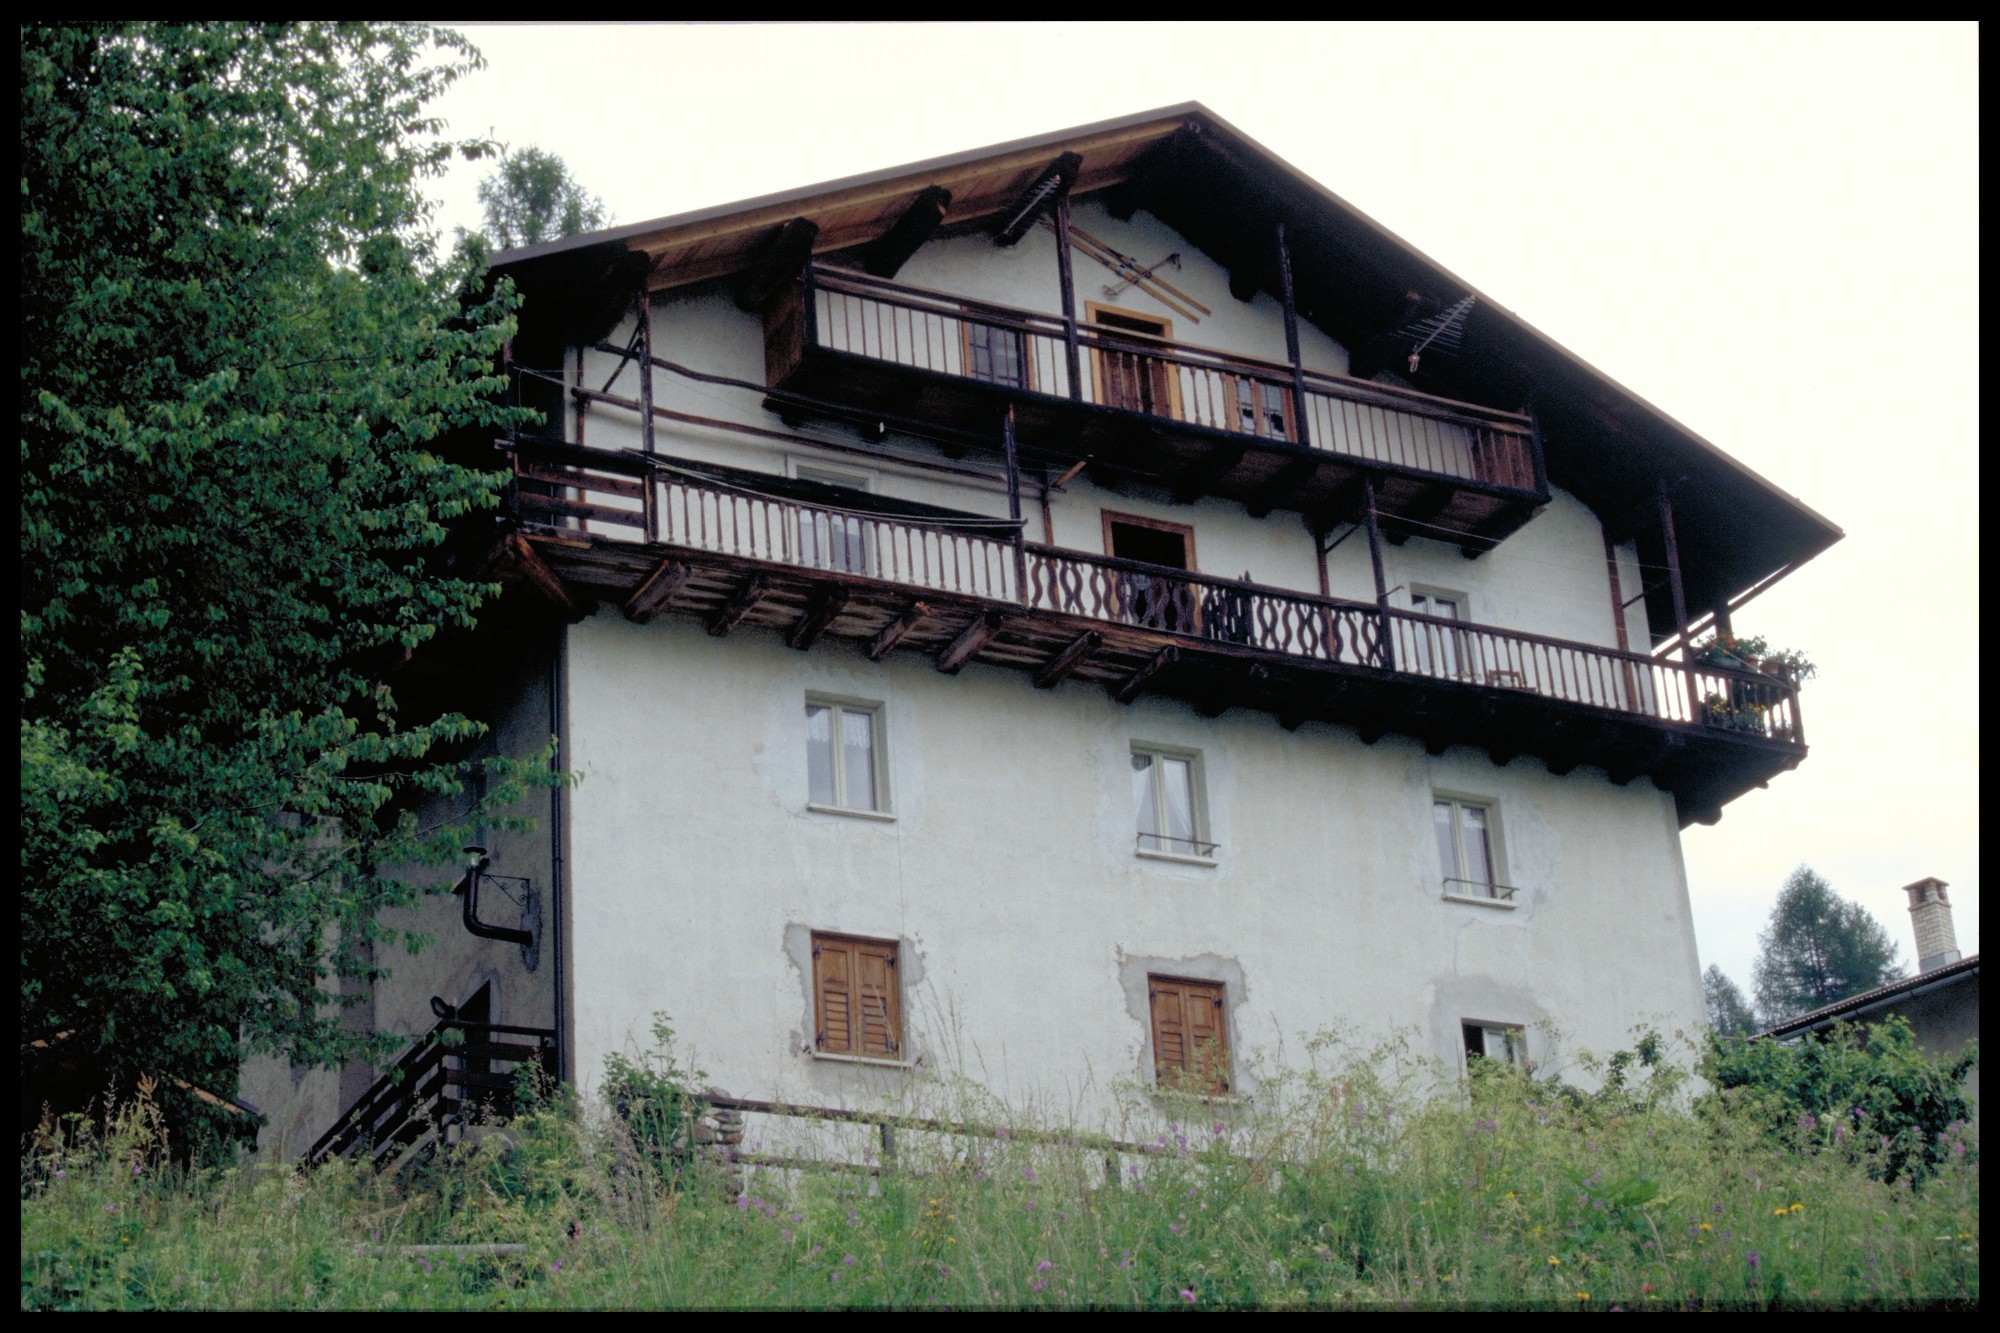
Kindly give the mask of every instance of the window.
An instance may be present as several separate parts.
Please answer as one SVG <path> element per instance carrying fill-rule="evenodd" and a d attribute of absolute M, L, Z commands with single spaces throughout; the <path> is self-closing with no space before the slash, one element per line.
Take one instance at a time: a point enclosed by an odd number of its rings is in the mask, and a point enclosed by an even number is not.
<path fill-rule="evenodd" d="M 1512 899 L 1515 888 L 1501 883 L 1497 864 L 1494 810 L 1490 805 L 1441 796 L 1433 798 L 1433 820 L 1445 896 L 1490 899 Z"/>
<path fill-rule="evenodd" d="M 1461 1026 L 1468 1072 L 1475 1070 L 1481 1060 L 1498 1060 L 1523 1068 L 1528 1067 L 1524 1029 L 1518 1025 L 1493 1024 L 1467 1021 Z"/>
<path fill-rule="evenodd" d="M 1411 624 L 1415 653 L 1415 669 L 1417 673 L 1455 679 L 1467 676 L 1464 634 L 1460 631 L 1436 624 Z M 1465 599 L 1461 593 L 1411 589 L 1411 609 L 1417 614 L 1454 622 L 1466 620 Z"/>
<path fill-rule="evenodd" d="M 1131 757 L 1133 788 L 1136 816 L 1136 850 L 1141 854 L 1209 859 L 1218 845 L 1205 839 L 1207 826 L 1198 753 L 1134 746 Z"/>
<path fill-rule="evenodd" d="M 799 562 L 812 567 L 867 575 L 872 569 L 870 534 L 864 519 L 855 514 L 805 505 L 798 510 Z M 802 480 L 866 494 L 871 488 L 866 474 L 796 464 L 793 475 Z"/>
<path fill-rule="evenodd" d="M 1267 438 L 1286 440 L 1291 438 L 1291 387 L 1275 382 L 1237 376 L 1227 380 L 1234 428 L 1240 431 Z"/>
<path fill-rule="evenodd" d="M 970 377 L 998 385 L 1026 389 L 1032 386 L 1023 334 L 1019 330 L 973 321 L 977 318 L 994 318 L 967 307 L 972 314 L 962 325 L 964 333 L 964 364 Z"/>
<path fill-rule="evenodd" d="M 824 1054 L 890 1060 L 902 1059 L 900 991 L 897 976 L 897 942 L 814 932 L 812 942 L 816 1029 L 813 1049 Z"/>
<path fill-rule="evenodd" d="M 1223 983 L 1148 975 L 1152 1037 L 1156 1079 L 1162 1087 L 1189 1089 L 1212 1095 L 1225 1095 L 1231 1090 Z"/>
<path fill-rule="evenodd" d="M 840 811 L 885 814 L 889 809 L 882 736 L 882 711 L 880 705 L 808 697 L 806 704 L 807 751 L 810 807 Z"/>

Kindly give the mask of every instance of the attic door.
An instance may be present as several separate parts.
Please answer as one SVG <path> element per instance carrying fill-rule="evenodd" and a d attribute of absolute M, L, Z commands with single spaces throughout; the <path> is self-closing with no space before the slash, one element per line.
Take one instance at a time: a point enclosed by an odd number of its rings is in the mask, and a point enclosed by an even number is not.
<path fill-rule="evenodd" d="M 1087 304 L 1088 321 L 1106 332 L 1092 354 L 1098 401 L 1101 405 L 1166 417 L 1178 417 L 1174 368 L 1159 355 L 1171 350 L 1163 344 L 1172 337 L 1171 321 L 1091 302 Z M 1121 339 L 1120 335 L 1139 335 Z"/>

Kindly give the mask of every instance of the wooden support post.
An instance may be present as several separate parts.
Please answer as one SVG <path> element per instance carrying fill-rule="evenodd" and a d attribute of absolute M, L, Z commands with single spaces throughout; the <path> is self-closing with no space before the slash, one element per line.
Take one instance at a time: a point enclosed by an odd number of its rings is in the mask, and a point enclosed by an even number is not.
<path fill-rule="evenodd" d="M 707 627 L 709 634 L 716 637 L 726 637 L 765 597 L 770 589 L 767 576 L 759 574 L 752 577 L 745 584 L 711 620 Z"/>
<path fill-rule="evenodd" d="M 573 619 L 580 619 L 585 613 L 561 581 L 560 577 L 542 560 L 524 536 L 516 532 L 508 539 L 507 550 L 514 568 L 557 609 Z"/>
<path fill-rule="evenodd" d="M 1007 473 L 1009 517 L 1013 525 L 1011 544 L 1013 548 L 1016 584 L 1016 600 L 1024 606 L 1028 604 L 1027 572 L 1024 533 L 1021 510 L 1020 477 L 1015 432 L 1015 415 L 1013 406 L 1009 404 L 1003 422 L 1003 448 Z"/>
<path fill-rule="evenodd" d="M 1219 444 L 1207 454 L 1182 471 L 1173 484 L 1173 492 L 1176 503 L 1191 504 L 1206 494 L 1208 490 L 1239 465 L 1247 452 L 1247 444 Z"/>
<path fill-rule="evenodd" d="M 1002 625 L 1003 615 L 997 610 L 984 613 L 970 623 L 936 659 L 936 670 L 946 674 L 956 674 L 974 655 L 997 635 Z"/>
<path fill-rule="evenodd" d="M 1130 704 L 1138 695 L 1145 682 L 1160 671 L 1172 665 L 1178 658 L 1178 649 L 1172 645 L 1161 649 L 1123 681 L 1118 683 L 1112 691 L 1114 699 L 1121 704 Z"/>
<path fill-rule="evenodd" d="M 1085 632 L 1069 644 L 1053 659 L 1034 675 L 1033 683 L 1037 689 L 1049 689 L 1068 677 L 1102 642 L 1102 635 L 1094 630 Z"/>
<path fill-rule="evenodd" d="M 1658 513 L 1666 555 L 1674 616 L 1674 632 L 1677 638 L 1685 635 L 1689 619 L 1679 558 L 1668 484 L 1662 480 L 1658 485 L 1657 496 Z"/>
<path fill-rule="evenodd" d="M 580 345 L 574 348 L 575 360 L 571 397 L 574 407 L 575 426 L 573 443 L 581 447 L 585 445 L 585 421 L 589 406 L 589 399 L 582 394 L 584 369 L 585 348 Z"/>
<path fill-rule="evenodd" d="M 626 601 L 622 608 L 623 614 L 634 623 L 643 624 L 651 620 L 687 583 L 692 573 L 692 565 L 669 558 L 663 560 Z"/>
<path fill-rule="evenodd" d="M 821 592 L 805 615 L 789 634 L 787 641 L 791 647 L 800 650 L 808 649 L 846 608 L 851 596 L 846 588 L 835 585 Z"/>
<path fill-rule="evenodd" d="M 1376 507 L 1376 494 L 1372 474 L 1363 473 L 1362 496 L 1364 516 L 1368 537 L 1381 631 L 1378 647 L 1378 664 L 1385 669 L 1393 669 L 1392 623 L 1389 617 L 1388 591 L 1382 553 L 1382 539 Z"/>
<path fill-rule="evenodd" d="M 1275 223 L 1276 245 L 1287 352 L 1292 382 L 1294 438 L 1299 444 L 1310 444 L 1307 422 L 1307 404 L 1301 360 L 1302 355 L 1294 293 L 1292 266 L 1284 222 Z"/>
<path fill-rule="evenodd" d="M 872 661 L 879 661 L 912 631 L 915 625 L 928 615 L 930 609 L 924 601 L 913 601 L 893 620 L 871 640 L 865 655 Z"/>
<path fill-rule="evenodd" d="M 640 412 L 642 431 L 642 450 L 649 459 L 656 452 L 653 404 L 653 363 L 650 333 L 650 296 L 642 278 L 635 305 L 638 322 Z M 644 479 L 645 490 L 642 501 L 644 531 L 648 542 L 658 541 L 658 519 L 656 511 L 656 480 L 649 466 Z"/>
<path fill-rule="evenodd" d="M 1055 226 L 1058 254 L 1058 269 L 1064 326 L 1065 356 L 1069 396 L 1074 400 L 1081 399 L 1080 362 L 1070 231 L 1070 203 L 1066 193 L 1057 202 L 1055 213 Z"/>

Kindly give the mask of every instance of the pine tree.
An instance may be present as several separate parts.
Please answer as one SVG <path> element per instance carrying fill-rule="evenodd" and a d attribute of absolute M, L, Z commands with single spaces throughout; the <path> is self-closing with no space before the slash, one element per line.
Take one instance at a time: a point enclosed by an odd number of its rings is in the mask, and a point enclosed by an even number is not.
<path fill-rule="evenodd" d="M 1756 1024 L 1749 1006 L 1736 984 L 1715 965 L 1709 965 L 1702 977 L 1706 1013 L 1711 1030 L 1719 1036 L 1746 1036 L 1756 1030 Z"/>
<path fill-rule="evenodd" d="M 1754 980 L 1758 1009 L 1766 1025 L 1775 1024 L 1880 985 L 1901 975 L 1896 948 L 1883 928 L 1863 906 L 1842 900 L 1822 877 L 1803 864 L 1793 872 L 1782 889 L 1760 942 Z"/>
<path fill-rule="evenodd" d="M 438 554 L 449 524 L 497 505 L 499 477 L 450 462 L 439 442 L 453 429 L 494 429 L 509 420 L 494 367 L 512 324 L 510 291 L 486 292 L 474 263 L 435 259 L 419 184 L 453 153 L 424 105 L 478 60 L 456 35 L 405 25 L 130 24 L 21 30 L 22 1040 L 55 1042 L 122 1092 L 151 1076 L 178 1119 L 205 1114 L 188 1088 L 231 1094 L 246 1051 L 327 1064 L 383 1044 L 345 1031 L 327 999 L 335 977 L 369 978 L 379 912 L 420 892 L 382 868 L 455 856 L 456 828 L 419 829 L 412 808 L 458 789 L 479 724 L 460 715 L 407 716 L 381 670 L 449 626 L 467 626 L 489 586 L 449 572 Z M 490 763 L 487 790 L 502 807 L 548 776 L 545 758 Z"/>

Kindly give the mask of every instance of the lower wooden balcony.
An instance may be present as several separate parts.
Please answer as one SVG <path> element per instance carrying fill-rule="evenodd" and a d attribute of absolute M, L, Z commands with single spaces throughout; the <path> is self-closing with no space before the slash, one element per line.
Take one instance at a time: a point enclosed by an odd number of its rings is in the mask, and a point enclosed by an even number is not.
<path fill-rule="evenodd" d="M 1482 748 L 1499 764 L 1533 754 L 1557 774 L 1593 764 L 1621 785 L 1643 774 L 1674 795 L 1683 822 L 1714 822 L 1724 803 L 1798 764 L 1806 754 L 1795 683 L 1771 674 L 1721 669 L 1020 541 L 1007 522 L 964 515 L 672 460 L 520 440 L 505 445 L 514 463 L 510 508 L 519 528 L 495 550 L 499 568 L 576 616 L 607 600 L 638 622 L 666 613 L 699 618 L 716 637 L 744 628 L 771 629 L 802 650 L 824 637 L 857 641 L 875 661 L 893 651 L 923 653 L 950 674 L 973 662 L 1025 671 L 1044 689 L 1066 680 L 1098 682 L 1124 703 L 1145 692 L 1185 699 L 1210 717 L 1235 706 L 1268 712 L 1289 730 L 1313 720 L 1351 727 L 1370 745 L 1391 732 L 1416 737 L 1434 754 L 1456 744 Z"/>
<path fill-rule="evenodd" d="M 1417 536 L 1458 543 L 1468 555 L 1481 554 L 1518 529 L 1549 497 L 1536 430 L 1530 417 L 1308 369 L 1252 358 L 1158 336 L 965 299 L 815 262 L 766 309 L 766 358 L 773 408 L 791 417 L 811 417 L 814 401 L 989 437 L 997 449 L 999 415 L 1012 408 L 1019 442 L 1058 470 L 1081 464 L 1163 480 L 1183 503 L 1208 494 L 1236 500 L 1258 515 L 1279 509 L 1301 512 L 1319 526 L 1358 519 L 1366 478 L 1385 530 L 1394 541 Z"/>

